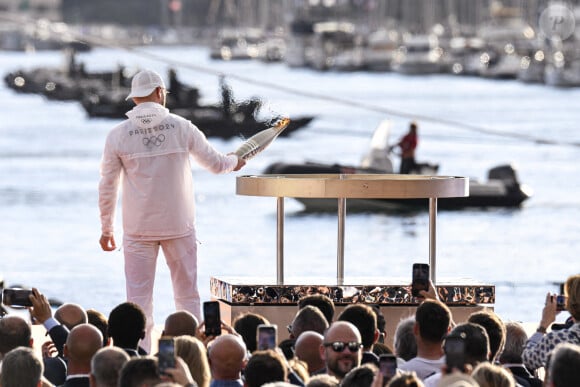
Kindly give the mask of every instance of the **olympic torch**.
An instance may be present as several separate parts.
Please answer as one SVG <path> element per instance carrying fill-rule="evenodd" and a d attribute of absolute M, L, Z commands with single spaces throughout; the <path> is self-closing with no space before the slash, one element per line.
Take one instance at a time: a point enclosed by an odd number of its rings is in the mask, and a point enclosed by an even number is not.
<path fill-rule="evenodd" d="M 257 133 L 244 142 L 234 153 L 246 161 L 252 158 L 261 152 L 280 135 L 290 122 L 290 118 L 282 118 L 271 127 L 263 130 Z"/>

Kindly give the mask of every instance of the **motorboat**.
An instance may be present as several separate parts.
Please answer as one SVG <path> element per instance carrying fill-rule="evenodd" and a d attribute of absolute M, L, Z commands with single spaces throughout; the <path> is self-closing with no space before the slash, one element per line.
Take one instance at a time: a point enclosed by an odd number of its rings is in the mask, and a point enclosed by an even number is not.
<path fill-rule="evenodd" d="M 487 181 L 483 181 L 473 178 L 469 178 L 469 196 L 465 197 L 438 199 L 438 209 L 455 209 L 500 207 L 517 208 L 532 195 L 531 189 L 519 182 L 516 169 L 512 164 L 503 164 L 491 168 L 487 174 Z M 371 141 L 370 149 L 358 166 L 312 162 L 297 163 L 277 162 L 270 165 L 262 172 L 265 174 L 285 175 L 300 174 L 391 174 L 395 173 L 393 166 L 388 138 L 390 129 L 390 121 L 383 121 L 376 129 Z M 428 209 L 428 199 L 360 199 L 348 198 L 347 203 L 348 211 L 363 212 L 386 211 L 403 211 Z M 333 199 L 317 198 L 298 198 L 294 198 L 303 205 L 306 212 L 337 211 L 338 201 Z M 424 175 L 435 175 L 439 168 L 438 164 L 426 163 L 418 163 L 418 168 L 412 173 Z"/>
<path fill-rule="evenodd" d="M 130 92 L 130 75 L 127 69 L 121 67 L 116 71 L 100 73 L 88 73 L 76 65 L 73 70 L 47 69 L 19 70 L 6 74 L 4 78 L 6 85 L 17 92 L 40 94 L 51 100 L 61 100 L 78 101 L 90 118 L 101 118 L 122 119 L 126 118 L 126 113 L 134 107 L 134 103 L 125 99 Z M 201 105 L 199 88 L 185 84 L 178 80 L 174 70 L 170 68 L 168 76 L 169 80 L 166 106 L 173 112 L 191 121 L 208 137 L 230 138 L 237 137 L 247 138 L 271 126 L 280 116 L 265 118 L 260 117 L 261 100 L 256 97 L 240 101 L 236 101 L 230 88 L 222 78 L 220 82 L 222 99 L 219 103 Z M 308 125 L 315 118 L 312 116 L 291 117 L 291 122 L 281 136 L 288 136 L 295 131 Z"/>
<path fill-rule="evenodd" d="M 4 81 L 7 87 L 19 93 L 23 93 L 40 94 L 51 100 L 69 101 L 80 100 L 85 93 L 95 92 L 101 89 L 108 89 L 118 87 L 128 88 L 130 84 L 130 76 L 125 75 L 122 68 L 115 71 L 105 72 L 89 73 L 84 70 L 84 66 L 80 65 L 62 68 L 39 68 L 28 70 L 21 69 L 5 74 Z"/>
<path fill-rule="evenodd" d="M 171 88 L 171 81 L 167 102 L 167 106 L 172 112 L 189 120 L 194 124 L 208 137 L 216 137 L 226 139 L 237 137 L 247 138 L 269 127 L 282 117 L 260 118 L 261 99 L 255 97 L 241 101 L 236 101 L 229 86 L 222 79 L 221 84 L 222 99 L 219 103 L 203 105 L 199 103 L 199 94 L 197 89 L 185 85 Z M 90 117 L 113 118 L 125 118 L 125 113 L 133 107 L 133 102 L 124 100 L 129 91 L 128 89 L 123 91 L 115 90 L 108 91 L 100 95 L 90 94 L 83 99 L 82 104 Z M 297 130 L 306 126 L 313 120 L 314 116 L 291 117 L 290 123 L 280 136 L 285 137 Z"/>

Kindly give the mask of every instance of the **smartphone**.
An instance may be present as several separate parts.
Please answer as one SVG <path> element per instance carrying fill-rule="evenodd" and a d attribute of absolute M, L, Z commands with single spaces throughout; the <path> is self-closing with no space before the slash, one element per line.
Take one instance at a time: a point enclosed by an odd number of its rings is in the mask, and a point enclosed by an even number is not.
<path fill-rule="evenodd" d="M 383 385 L 387 384 L 395 375 L 397 371 L 397 360 L 395 355 L 391 354 L 382 354 L 379 358 L 379 369 L 383 377 Z"/>
<path fill-rule="evenodd" d="M 176 368 L 175 360 L 174 341 L 172 337 L 161 337 L 158 342 L 158 365 L 160 373 L 164 373 L 167 368 Z"/>
<path fill-rule="evenodd" d="M 257 328 L 257 349 L 260 350 L 274 349 L 277 345 L 277 325 L 273 324 L 260 324 Z"/>
<path fill-rule="evenodd" d="M 429 291 L 429 265 L 422 263 L 414 263 L 412 270 L 412 286 L 411 288 L 413 297 L 417 297 L 420 296 L 420 291 L 422 290 Z"/>
<path fill-rule="evenodd" d="M 556 310 L 558 311 L 562 311 L 566 310 L 566 297 L 563 295 L 557 295 L 556 298 Z"/>
<path fill-rule="evenodd" d="M 205 336 L 217 336 L 221 335 L 221 319 L 219 303 L 218 301 L 207 301 L 203 303 L 204 324 L 205 328 Z"/>
<path fill-rule="evenodd" d="M 28 297 L 32 294 L 32 290 L 13 288 L 7 288 L 3 290 L 2 299 L 3 304 L 9 306 L 16 306 L 27 307 L 32 306 L 32 303 Z"/>
<path fill-rule="evenodd" d="M 447 371 L 450 372 L 454 369 L 464 372 L 465 361 L 465 338 L 458 336 L 449 336 L 445 339 L 444 348 L 446 361 Z"/>

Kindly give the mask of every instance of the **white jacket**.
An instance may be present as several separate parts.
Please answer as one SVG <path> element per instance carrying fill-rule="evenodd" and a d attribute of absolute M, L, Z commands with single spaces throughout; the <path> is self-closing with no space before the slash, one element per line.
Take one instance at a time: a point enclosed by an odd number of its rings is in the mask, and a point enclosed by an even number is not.
<path fill-rule="evenodd" d="M 101 165 L 101 179 L 99 185 L 99 203 L 102 231 L 103 235 L 112 236 L 120 178 L 122 177 L 122 188 L 123 228 L 126 235 L 152 240 L 157 239 L 170 239 L 186 235 L 194 228 L 194 192 L 189 154 L 203 167 L 214 173 L 223 173 L 230 172 L 237 166 L 237 156 L 220 154 L 207 140 L 204 134 L 188 120 L 171 113 L 162 105 L 152 102 L 146 102 L 138 105 L 126 114 L 129 118 L 111 130 L 107 137 Z"/>

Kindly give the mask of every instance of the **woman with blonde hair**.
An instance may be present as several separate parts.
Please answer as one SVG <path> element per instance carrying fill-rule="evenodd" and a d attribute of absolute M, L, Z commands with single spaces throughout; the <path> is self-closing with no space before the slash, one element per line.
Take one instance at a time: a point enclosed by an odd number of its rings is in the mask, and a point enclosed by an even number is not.
<path fill-rule="evenodd" d="M 208 360 L 207 351 L 203 343 L 198 339 L 192 336 L 186 335 L 175 337 L 175 354 L 184 360 L 188 367 L 193 378 L 199 387 L 209 387 L 211 376 Z"/>
<path fill-rule="evenodd" d="M 482 387 L 515 387 L 516 385 L 513 375 L 506 369 L 500 366 L 488 362 L 484 362 L 477 365 L 470 376 Z"/>

